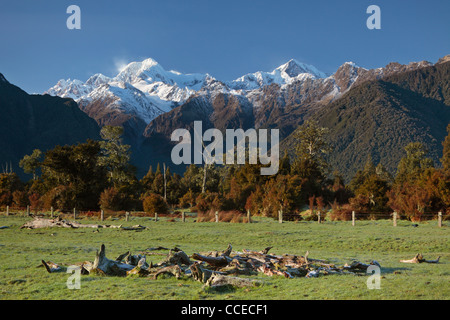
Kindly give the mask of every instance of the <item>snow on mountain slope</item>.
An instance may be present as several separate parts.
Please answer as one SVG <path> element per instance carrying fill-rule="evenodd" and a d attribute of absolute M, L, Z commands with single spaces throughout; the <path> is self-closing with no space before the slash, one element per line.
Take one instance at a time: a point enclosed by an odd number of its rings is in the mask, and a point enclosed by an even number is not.
<path fill-rule="evenodd" d="M 143 120 L 148 123 L 157 116 L 187 101 L 189 97 L 195 94 L 215 95 L 219 93 L 230 93 L 236 95 L 246 95 L 247 91 L 257 89 L 272 83 L 283 85 L 297 81 L 312 78 L 312 79 L 325 77 L 324 73 L 318 71 L 315 67 L 292 60 L 270 72 L 257 72 L 253 74 L 249 74 L 230 82 L 221 82 L 207 74 L 183 74 L 176 71 L 167 71 L 157 62 L 151 58 L 138 62 L 131 62 L 114 77 L 110 78 L 101 74 L 92 75 L 85 83 L 79 80 L 61 80 L 45 93 L 63 97 L 70 97 L 78 102 L 82 101 L 84 105 L 100 100 L 109 101 L 105 108 L 139 116 Z"/>
<path fill-rule="evenodd" d="M 370 79 L 376 79 L 393 73 L 405 71 L 429 65 L 428 62 L 412 63 L 408 65 L 401 65 L 397 63 L 391 63 L 383 68 L 367 70 L 358 66 L 352 62 L 347 62 L 340 66 L 334 74 L 329 76 L 310 65 L 299 62 L 293 59 L 270 72 L 260 72 L 250 73 L 232 81 L 225 82 L 219 81 L 208 74 L 185 74 L 175 71 L 167 71 L 157 62 L 151 58 L 138 62 L 132 62 L 123 68 L 116 76 L 111 78 L 101 74 L 92 75 L 85 83 L 79 80 L 61 80 L 45 93 L 70 98 L 83 103 L 83 109 L 89 113 L 90 103 L 97 112 L 101 108 L 106 111 L 101 113 L 103 117 L 108 110 L 137 116 L 148 124 L 152 120 L 159 115 L 170 111 L 174 108 L 183 104 L 192 96 L 204 96 L 209 101 L 213 101 L 218 94 L 231 94 L 239 99 L 244 98 L 251 102 L 256 109 L 267 103 L 267 93 L 265 89 L 268 85 L 275 84 L 279 86 L 278 93 L 271 91 L 270 95 L 278 97 L 282 105 L 289 104 L 301 104 L 313 101 L 330 101 L 336 99 L 354 85 Z"/>
<path fill-rule="evenodd" d="M 89 103 L 105 101 L 105 108 L 116 111 L 120 111 L 126 114 L 136 115 L 147 123 L 159 115 L 185 102 L 188 98 L 199 90 L 209 81 L 214 79 L 207 74 L 184 74 L 174 71 L 167 71 L 158 63 L 150 58 L 140 62 L 132 62 L 122 69 L 117 76 L 110 78 L 101 74 L 92 75 L 85 83 L 79 80 L 61 80 L 45 93 L 62 97 L 69 97 L 78 102 L 83 102 L 84 107 L 89 109 Z"/>
<path fill-rule="evenodd" d="M 273 83 L 280 85 L 290 84 L 296 81 L 308 79 L 325 78 L 326 74 L 318 70 L 313 66 L 298 62 L 294 59 L 291 60 L 270 72 L 259 72 L 247 74 L 237 79 L 227 83 L 228 86 L 236 90 L 254 90 Z"/>

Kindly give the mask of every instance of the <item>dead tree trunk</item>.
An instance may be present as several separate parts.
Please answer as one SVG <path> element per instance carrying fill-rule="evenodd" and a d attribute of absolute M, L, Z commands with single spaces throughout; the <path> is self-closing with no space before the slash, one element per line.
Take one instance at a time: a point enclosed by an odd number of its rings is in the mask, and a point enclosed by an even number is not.
<path fill-rule="evenodd" d="M 405 263 L 439 263 L 440 256 L 435 260 L 427 260 L 423 258 L 422 254 L 418 253 L 414 258 L 407 260 L 400 260 L 400 262 Z"/>

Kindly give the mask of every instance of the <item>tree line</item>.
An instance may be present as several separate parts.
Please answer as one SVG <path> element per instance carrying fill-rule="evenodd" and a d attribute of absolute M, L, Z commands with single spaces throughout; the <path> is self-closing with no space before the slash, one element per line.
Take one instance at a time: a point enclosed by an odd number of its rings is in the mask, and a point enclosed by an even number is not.
<path fill-rule="evenodd" d="M 156 168 L 150 167 L 146 175 L 140 180 L 136 178 L 136 168 L 130 164 L 130 147 L 122 142 L 123 127 L 104 126 L 101 131 L 101 141 L 88 140 L 84 143 L 56 147 L 45 152 L 35 150 L 20 161 L 20 167 L 33 178 L 23 183 L 14 172 L 0 173 L 0 206 L 10 206 L 25 207 L 29 204 L 32 209 L 58 209 L 62 211 L 79 210 L 139 211 L 165 213 L 169 212 L 169 208 L 191 208 L 203 214 L 219 211 L 242 213 L 249 209 L 253 215 L 277 217 L 280 210 L 284 213 L 302 219 L 301 213 L 306 208 L 322 210 L 330 208 L 330 218 L 334 220 L 350 220 L 352 211 L 357 211 L 361 218 L 371 218 L 378 214 L 396 211 L 400 216 L 413 220 L 423 219 L 427 212 L 442 212 L 450 215 L 450 124 L 447 128 L 449 134 L 443 142 L 443 155 L 439 168 L 427 156 L 427 149 L 422 143 L 414 142 L 406 146 L 394 177 L 379 163 L 375 165 L 370 157 L 347 185 L 338 172 L 332 170 L 327 160 L 330 148 L 327 142 L 328 130 L 319 126 L 317 122 L 307 121 L 295 131 L 296 148 L 293 156 L 284 154 L 280 161 L 278 174 L 271 176 L 261 176 L 260 165 L 189 165 L 183 175 L 171 172 L 169 166 L 158 164 Z"/>

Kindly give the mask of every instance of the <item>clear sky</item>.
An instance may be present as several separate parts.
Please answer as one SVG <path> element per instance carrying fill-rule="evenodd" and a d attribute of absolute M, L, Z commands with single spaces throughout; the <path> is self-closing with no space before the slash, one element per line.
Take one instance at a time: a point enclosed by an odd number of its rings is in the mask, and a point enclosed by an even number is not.
<path fill-rule="evenodd" d="M 436 62 L 438 58 L 450 53 L 450 0 L 409 1 L 397 0 L 318 0 L 314 1 L 262 0 L 166 0 L 162 1 L 142 0 L 115 1 L 97 0 L 86 1 L 76 0 L 37 1 L 33 0 L 0 1 L 0 71 L 10 81 L 30 93 L 41 93 L 63 78 L 86 80 L 91 75 L 98 72 L 113 77 L 121 64 L 150 57 L 156 60 L 167 70 L 175 70 L 185 73 L 208 73 L 221 80 L 231 80 L 249 72 L 270 71 L 292 58 L 313 65 L 323 72 L 332 73 L 344 62 L 352 61 L 366 68 L 381 67 L 392 61 L 403 63 L 422 60 Z M 69 30 L 66 26 L 67 15 L 66 10 L 71 3 L 81 7 L 81 30 Z M 367 7 L 374 4 L 381 8 L 381 30 L 370 30 L 366 27 Z"/>

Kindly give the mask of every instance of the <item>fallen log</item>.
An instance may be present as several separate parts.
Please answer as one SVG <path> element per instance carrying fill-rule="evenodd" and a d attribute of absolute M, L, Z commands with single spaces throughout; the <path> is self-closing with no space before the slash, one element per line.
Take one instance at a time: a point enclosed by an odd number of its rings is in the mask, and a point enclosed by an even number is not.
<path fill-rule="evenodd" d="M 63 268 L 57 264 L 50 261 L 46 261 L 42 260 L 41 261 L 48 273 L 62 272 L 63 270 Z"/>
<path fill-rule="evenodd" d="M 414 258 L 407 260 L 400 260 L 400 262 L 405 263 L 439 263 L 440 257 L 440 256 L 435 260 L 427 260 L 423 258 L 422 254 L 418 253 Z"/>
<path fill-rule="evenodd" d="M 47 228 L 55 227 L 72 228 L 93 228 L 97 229 L 102 228 L 114 228 L 122 230 L 127 230 L 140 231 L 146 229 L 146 227 L 139 225 L 129 227 L 125 227 L 121 225 L 117 226 L 113 225 L 87 224 L 84 224 L 74 221 L 65 220 L 58 217 L 54 219 L 48 219 L 34 216 L 32 221 L 30 221 L 21 226 L 20 229 L 24 229 L 24 228 L 28 229 Z"/>
<path fill-rule="evenodd" d="M 182 270 L 179 265 L 174 265 L 170 266 L 164 267 L 160 269 L 153 275 L 153 279 L 157 279 L 159 275 L 164 274 L 170 274 L 176 277 L 177 279 L 181 277 L 183 271 Z"/>
<path fill-rule="evenodd" d="M 205 262 L 214 267 L 223 267 L 229 264 L 232 260 L 230 257 L 224 256 L 215 257 L 213 256 L 205 256 L 195 253 L 192 256 L 193 259 L 198 260 Z"/>

